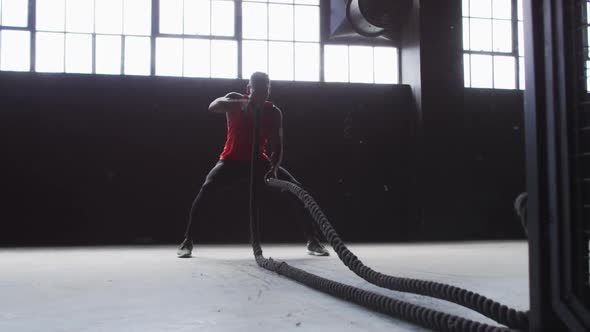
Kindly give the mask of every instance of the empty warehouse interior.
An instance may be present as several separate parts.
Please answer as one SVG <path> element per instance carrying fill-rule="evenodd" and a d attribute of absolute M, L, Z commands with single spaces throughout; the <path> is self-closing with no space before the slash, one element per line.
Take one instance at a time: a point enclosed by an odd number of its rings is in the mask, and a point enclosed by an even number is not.
<path fill-rule="evenodd" d="M 590 194 L 589 3 L 585 0 L 456 0 L 452 1 L 388 0 L 0 0 L 0 133 L 2 206 L 0 213 L 0 331 L 585 331 L 590 329 Z"/>

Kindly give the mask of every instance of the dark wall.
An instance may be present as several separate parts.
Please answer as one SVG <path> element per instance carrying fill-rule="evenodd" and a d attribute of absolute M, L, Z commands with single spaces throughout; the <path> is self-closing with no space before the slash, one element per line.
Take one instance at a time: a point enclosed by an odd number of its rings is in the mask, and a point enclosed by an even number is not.
<path fill-rule="evenodd" d="M 461 1 L 428 1 L 414 0 L 412 12 L 402 42 L 402 81 L 412 87 L 416 107 L 414 136 L 415 154 L 411 156 L 415 163 L 411 196 L 410 217 L 419 233 L 414 236 L 426 239 L 465 239 L 522 237 L 523 233 L 514 215 L 511 202 L 524 188 L 524 149 L 522 92 L 485 89 L 464 89 L 463 84 L 463 64 L 461 10 Z"/>
<path fill-rule="evenodd" d="M 3 206 L 0 212 L 2 227 L 0 242 L 5 245 L 20 244 L 42 244 L 178 242 L 182 237 L 191 203 L 209 169 L 215 164 L 225 139 L 225 116 L 206 113 L 207 105 L 216 97 L 231 91 L 244 91 L 243 81 L 0 73 L 0 118 L 2 137 L 2 178 Z M 316 198 L 341 234 L 352 241 L 388 241 L 405 239 L 409 229 L 406 206 L 408 165 L 405 156 L 409 147 L 410 88 L 406 86 L 379 86 L 339 84 L 274 82 L 272 99 L 285 112 L 285 165 Z M 242 242 L 248 239 L 247 199 L 242 189 L 222 193 L 204 225 L 200 225 L 201 242 Z M 262 240 L 273 242 L 300 240 L 302 236 L 284 199 L 276 199 L 263 222 Z"/>

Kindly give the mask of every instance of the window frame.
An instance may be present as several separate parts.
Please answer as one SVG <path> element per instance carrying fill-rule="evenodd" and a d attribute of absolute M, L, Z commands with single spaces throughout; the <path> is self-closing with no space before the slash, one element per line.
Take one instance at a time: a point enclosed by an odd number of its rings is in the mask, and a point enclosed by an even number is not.
<path fill-rule="evenodd" d="M 90 73 L 67 73 L 65 67 L 65 52 L 64 55 L 64 70 L 54 74 L 126 76 L 133 76 L 168 77 L 163 75 L 156 75 L 156 43 L 158 38 L 201 39 L 212 40 L 228 40 L 236 42 L 237 52 L 237 76 L 232 79 L 245 80 L 249 79 L 243 76 L 243 47 L 242 4 L 246 1 L 240 0 L 213 0 L 233 2 L 234 8 L 234 36 L 180 34 L 160 33 L 160 0 L 149 0 L 151 7 L 151 28 L 150 35 L 143 35 L 139 37 L 149 38 L 150 50 L 150 60 L 149 71 L 144 75 L 125 73 L 126 43 L 126 37 L 135 35 L 126 34 L 124 30 L 119 34 L 109 34 L 97 33 L 95 28 L 90 32 L 81 34 L 90 35 L 92 43 L 91 62 L 92 66 Z M 296 43 L 317 44 L 319 48 L 319 75 L 317 81 L 299 81 L 295 79 L 295 70 L 291 82 L 314 82 L 332 84 L 325 81 L 325 64 L 324 49 L 326 45 L 366 46 L 377 47 L 392 47 L 397 54 L 397 83 L 374 83 L 361 83 L 365 84 L 394 85 L 401 85 L 401 59 L 399 47 L 392 45 L 391 41 L 384 38 L 376 38 L 372 40 L 361 41 L 355 40 L 340 40 L 334 41 L 329 39 L 329 23 L 330 3 L 320 0 L 318 5 L 310 4 L 300 4 L 292 3 L 294 15 L 296 6 L 317 6 L 319 10 L 319 28 L 317 41 L 299 41 L 294 37 L 292 41 L 285 41 L 292 44 L 294 52 Z M 121 57 L 119 73 L 105 74 L 96 72 L 97 52 L 97 35 L 114 36 L 120 36 L 121 42 Z M 48 31 L 36 29 L 36 18 L 37 0 L 28 0 L 28 21 L 26 27 L 18 27 L 0 26 L 0 30 L 16 30 L 29 32 L 30 37 L 29 72 L 37 73 L 37 52 L 36 48 L 37 32 L 53 32 L 63 34 L 64 38 L 69 33 L 65 27 L 63 31 Z M 182 76 L 173 76 L 178 78 L 182 77 L 193 78 L 184 76 L 184 51 L 183 53 Z M 268 6 L 273 3 L 280 4 L 285 4 L 269 0 L 263 3 Z M 101 0 L 94 0 L 94 8 L 93 15 L 96 20 L 96 2 Z M 263 40 L 268 43 L 276 40 L 267 35 L 268 39 Z M 211 60 L 209 66 L 209 78 L 216 78 L 211 76 Z M 293 60 L 294 68 L 296 60 L 294 55 Z M 245 40 L 262 40 L 249 38 Z M 373 78 L 376 71 L 373 67 Z M 125 18 L 123 13 L 123 23 Z M 350 76 L 350 66 L 348 70 Z"/>
<path fill-rule="evenodd" d="M 525 88 L 520 86 L 521 77 L 520 72 L 520 59 L 525 56 L 519 53 L 519 24 L 523 20 L 519 19 L 519 0 L 511 0 L 511 16 L 510 20 L 511 24 L 512 52 L 494 51 L 493 47 L 494 33 L 493 25 L 494 21 L 508 21 L 508 19 L 500 19 L 492 17 L 488 19 L 491 21 L 491 33 L 490 40 L 492 43 L 492 51 L 477 51 L 471 50 L 471 45 L 466 50 L 465 39 L 465 28 L 469 29 L 469 39 L 471 39 L 471 22 L 467 28 L 464 23 L 465 19 L 479 18 L 471 16 L 471 0 L 468 0 L 469 15 L 465 15 L 462 8 L 461 23 L 462 31 L 463 77 L 463 82 L 464 88 L 469 89 L 518 90 L 522 90 Z M 492 57 L 492 66 L 491 70 L 492 78 L 492 86 L 484 88 L 478 87 L 473 87 L 471 55 L 483 55 Z M 514 88 L 499 88 L 495 87 L 494 56 L 509 56 L 513 58 L 515 63 L 514 72 Z M 465 73 L 466 66 L 465 61 L 465 55 L 469 55 L 469 73 Z M 465 77 L 469 76 L 469 85 L 467 87 Z M 493 0 L 491 0 L 492 11 L 493 9 Z"/>

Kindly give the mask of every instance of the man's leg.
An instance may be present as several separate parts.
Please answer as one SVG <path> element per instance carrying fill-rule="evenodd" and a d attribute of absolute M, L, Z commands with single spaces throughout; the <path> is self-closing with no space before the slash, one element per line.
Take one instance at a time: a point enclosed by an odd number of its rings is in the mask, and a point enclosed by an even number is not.
<path fill-rule="evenodd" d="M 307 246 L 308 254 L 318 256 L 328 256 L 329 252 L 321 245 L 320 241 L 321 235 L 318 226 L 306 210 L 303 204 L 298 199 L 291 197 L 292 206 L 297 218 L 303 227 L 304 235 L 307 241 Z M 301 187 L 301 185 L 284 167 L 279 167 L 278 175 L 279 179 L 285 180 L 293 183 Z"/>
<path fill-rule="evenodd" d="M 226 161 L 220 160 L 211 170 L 208 174 L 202 186 L 191 207 L 190 211 L 188 224 L 185 233 L 185 238 L 179 248 L 177 253 L 180 258 L 190 257 L 192 253 L 193 241 L 196 237 L 198 223 L 203 215 L 207 212 L 211 204 L 215 194 L 220 188 L 230 185 L 240 177 L 240 167 L 234 163 Z"/>

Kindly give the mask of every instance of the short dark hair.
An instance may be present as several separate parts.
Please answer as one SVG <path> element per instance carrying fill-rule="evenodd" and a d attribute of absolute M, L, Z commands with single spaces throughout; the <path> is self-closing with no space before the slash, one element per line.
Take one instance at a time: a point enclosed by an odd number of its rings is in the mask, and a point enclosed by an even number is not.
<path fill-rule="evenodd" d="M 261 84 L 268 85 L 270 82 L 269 75 L 263 72 L 254 72 L 251 76 L 249 81 L 251 85 L 255 85 L 259 86 Z"/>

